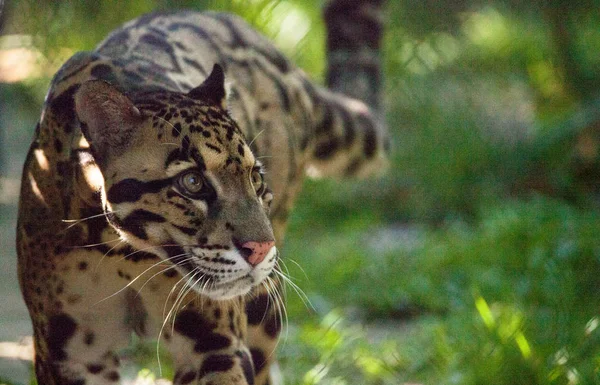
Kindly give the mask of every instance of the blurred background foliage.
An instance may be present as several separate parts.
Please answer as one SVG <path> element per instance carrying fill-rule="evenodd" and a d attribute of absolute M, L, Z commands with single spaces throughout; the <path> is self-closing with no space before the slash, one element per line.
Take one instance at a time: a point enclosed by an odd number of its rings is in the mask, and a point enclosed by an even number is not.
<path fill-rule="evenodd" d="M 387 119 L 395 142 L 391 170 L 383 179 L 364 181 L 307 181 L 291 221 L 283 254 L 290 275 L 305 295 L 288 288 L 288 325 L 280 346 L 281 365 L 288 384 L 397 384 L 405 382 L 431 384 L 600 384 L 600 184 L 600 2 L 591 0 L 516 1 L 388 0 L 384 49 Z M 317 81 L 323 81 L 325 31 L 321 16 L 322 0 L 106 1 L 47 1 L 22 0 L 7 3 L 0 46 L 0 89 L 2 136 L 1 175 L 16 178 L 51 75 L 75 51 L 92 49 L 107 33 L 124 21 L 153 10 L 177 8 L 214 9 L 238 13 L 272 39 L 290 57 Z"/>

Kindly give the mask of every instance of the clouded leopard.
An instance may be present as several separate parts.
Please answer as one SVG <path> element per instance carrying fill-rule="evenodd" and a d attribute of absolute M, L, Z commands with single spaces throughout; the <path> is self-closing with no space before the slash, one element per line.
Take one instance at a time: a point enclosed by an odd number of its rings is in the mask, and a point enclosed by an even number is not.
<path fill-rule="evenodd" d="M 19 278 L 33 323 L 36 354 L 35 369 L 39 384 L 108 384 L 120 382 L 118 351 L 129 343 L 131 332 L 158 340 L 171 354 L 175 371 L 174 384 L 270 384 L 269 370 L 281 325 L 278 265 L 278 251 L 288 214 L 308 168 L 324 175 L 366 175 L 384 164 L 387 138 L 380 122 L 365 104 L 312 83 L 264 38 L 240 19 L 230 14 L 181 12 L 147 14 L 113 31 L 94 51 L 77 53 L 64 64 L 52 80 L 23 172 L 18 229 Z"/>

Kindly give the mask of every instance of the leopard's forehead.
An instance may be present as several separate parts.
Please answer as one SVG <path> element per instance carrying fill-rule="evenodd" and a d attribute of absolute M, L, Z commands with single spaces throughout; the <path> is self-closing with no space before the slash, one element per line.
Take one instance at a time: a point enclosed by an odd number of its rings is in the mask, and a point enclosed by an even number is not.
<path fill-rule="evenodd" d="M 164 92 L 148 94 L 135 100 L 135 105 L 151 120 L 152 132 L 156 137 L 158 143 L 171 144 L 166 162 L 171 163 L 178 160 L 192 160 L 202 168 L 213 170 L 228 168 L 241 171 L 254 166 L 255 159 L 240 128 L 227 112 L 218 106 L 210 105 L 190 98 L 182 94 Z"/>

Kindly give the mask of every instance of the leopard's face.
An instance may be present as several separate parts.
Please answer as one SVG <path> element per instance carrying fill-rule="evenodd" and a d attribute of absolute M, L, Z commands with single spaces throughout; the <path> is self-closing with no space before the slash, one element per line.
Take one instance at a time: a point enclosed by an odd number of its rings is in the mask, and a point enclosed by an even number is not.
<path fill-rule="evenodd" d="M 267 213 L 272 196 L 263 179 L 263 171 L 236 124 L 220 106 L 207 104 L 183 94 L 163 92 L 143 95 L 135 99 L 135 106 L 126 106 L 134 116 L 119 117 L 120 126 L 131 124 L 136 127 L 128 134 L 126 149 L 119 143 L 113 143 L 106 148 L 96 149 L 102 140 L 89 132 L 94 117 L 81 112 L 82 129 L 89 141 L 104 178 L 103 203 L 110 222 L 117 230 L 122 238 L 137 249 L 155 254 L 172 264 L 165 264 L 165 268 L 176 269 L 191 288 L 214 299 L 225 299 L 245 294 L 253 287 L 262 283 L 272 272 L 276 263 L 277 255 L 272 229 Z M 85 99 L 78 104 L 85 110 Z"/>

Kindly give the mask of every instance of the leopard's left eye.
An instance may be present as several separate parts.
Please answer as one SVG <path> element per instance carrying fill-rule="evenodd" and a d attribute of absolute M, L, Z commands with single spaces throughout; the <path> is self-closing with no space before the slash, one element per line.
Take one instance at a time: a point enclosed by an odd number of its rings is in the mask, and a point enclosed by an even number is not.
<path fill-rule="evenodd" d="M 199 172 L 195 171 L 191 171 L 181 175 L 179 180 L 181 185 L 187 194 L 196 194 L 200 192 L 203 188 L 204 184 L 202 176 Z"/>
<path fill-rule="evenodd" d="M 251 174 L 250 177 L 251 182 L 257 194 L 263 185 L 263 176 L 259 169 L 253 169 Z"/>

